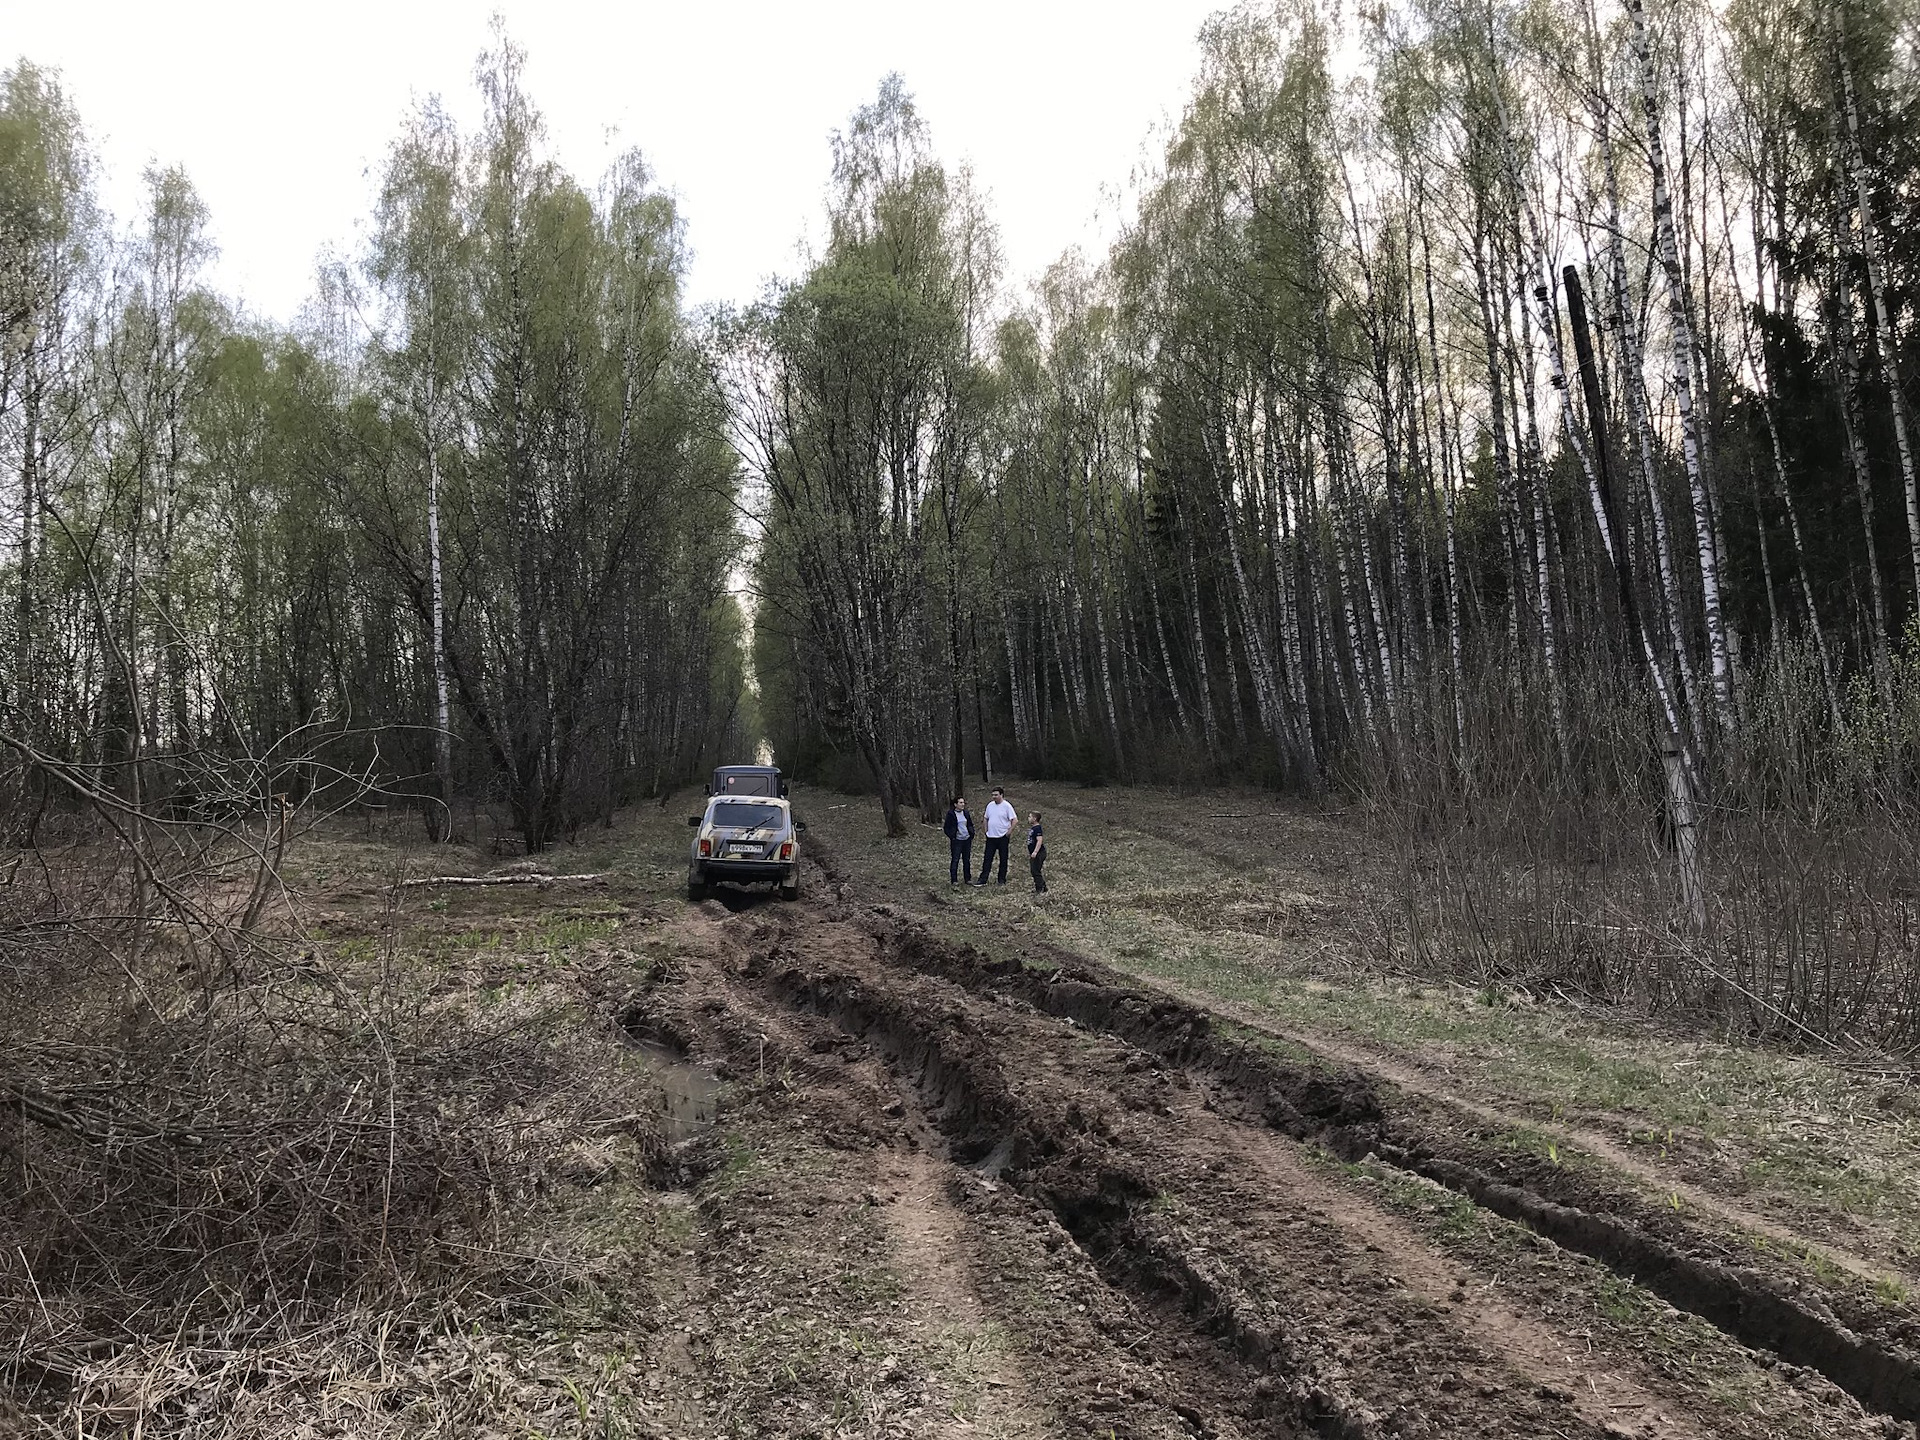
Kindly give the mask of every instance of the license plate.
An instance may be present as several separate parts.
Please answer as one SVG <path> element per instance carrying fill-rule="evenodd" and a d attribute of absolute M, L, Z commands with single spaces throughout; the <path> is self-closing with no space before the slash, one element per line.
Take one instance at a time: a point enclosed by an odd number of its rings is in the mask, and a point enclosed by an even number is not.
<path fill-rule="evenodd" d="M 737 844 L 729 845 L 728 853 L 733 856 L 746 857 L 759 857 L 761 847 L 754 844 Z"/>

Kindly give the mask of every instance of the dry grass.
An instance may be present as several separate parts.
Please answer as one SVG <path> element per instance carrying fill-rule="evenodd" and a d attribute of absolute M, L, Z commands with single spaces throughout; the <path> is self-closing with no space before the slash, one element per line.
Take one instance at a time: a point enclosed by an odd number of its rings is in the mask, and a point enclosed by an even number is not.
<path fill-rule="evenodd" d="M 1567 727 L 1557 739 L 1540 694 L 1488 677 L 1467 688 L 1460 733 L 1440 706 L 1350 765 L 1372 835 L 1394 864 L 1394 945 L 1421 974 L 1568 992 L 1664 1014 L 1708 1033 L 1730 1032 L 1769 1042 L 1900 1056 L 1920 1050 L 1920 745 L 1920 636 L 1915 637 L 1890 706 L 1860 688 L 1837 728 L 1810 660 L 1787 647 L 1745 680 L 1740 727 L 1701 759 L 1700 864 L 1704 925 L 1690 912 L 1664 826 L 1664 785 L 1643 700 L 1615 674 L 1572 674 Z"/>
<path fill-rule="evenodd" d="M 492 924 L 469 935 L 426 895 L 412 917 L 387 900 L 395 851 L 344 877 L 357 908 L 323 926 L 296 888 L 265 927 L 240 931 L 217 864 L 146 878 L 144 910 L 129 904 L 138 862 L 128 850 L 90 840 L 18 870 L 0 897 L 0 1007 L 10 1018 L 0 1055 L 0 1333 L 0 1426 L 52 1435 L 365 1435 L 583 1433 L 619 1405 L 634 1309 L 648 1293 L 631 1248 L 653 1207 L 638 1181 L 663 1148 L 647 1084 L 597 998 L 619 982 L 550 963 L 557 948 L 606 932 L 609 920 L 571 921 L 523 953 Z M 618 1227 L 581 1218 L 611 1188 L 626 1192 Z M 617 971 L 627 958 L 601 945 L 600 969 Z"/>

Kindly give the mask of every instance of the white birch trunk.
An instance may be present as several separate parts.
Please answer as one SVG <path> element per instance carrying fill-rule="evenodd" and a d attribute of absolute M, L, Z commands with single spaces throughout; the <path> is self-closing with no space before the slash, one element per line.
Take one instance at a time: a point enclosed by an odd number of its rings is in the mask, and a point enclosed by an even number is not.
<path fill-rule="evenodd" d="M 1456 539 L 1456 499 L 1451 445 L 1448 432 L 1446 378 L 1437 341 L 1437 319 L 1430 245 L 1424 223 L 1421 227 L 1424 284 L 1427 316 L 1427 341 L 1434 375 L 1436 420 L 1443 495 L 1444 568 L 1450 665 L 1449 684 L 1456 750 L 1464 745 L 1464 702 L 1461 687 L 1462 661 L 1461 607 Z M 1421 211 L 1424 216 L 1424 171 L 1417 187 Z"/>
<path fill-rule="evenodd" d="M 1366 730 L 1373 730 L 1374 716 L 1371 686 L 1367 684 L 1365 649 L 1353 594 L 1346 551 L 1336 527 L 1331 542 L 1335 557 L 1338 589 L 1341 603 L 1349 657 L 1360 699 L 1360 717 Z"/>
<path fill-rule="evenodd" d="M 1029 764 L 1034 753 L 1032 742 L 1032 725 L 1029 717 L 1028 702 L 1022 681 L 1012 616 L 1004 588 L 996 586 L 1000 594 L 999 606 L 1008 665 L 1010 700 L 1016 748 Z"/>
<path fill-rule="evenodd" d="M 1552 339 L 1549 352 L 1554 387 L 1562 393 L 1562 419 L 1564 432 L 1582 467 L 1589 499 L 1604 549 L 1623 586 L 1632 587 L 1632 571 L 1624 536 L 1616 536 L 1609 521 L 1593 457 L 1575 422 L 1569 382 L 1555 328 L 1551 323 L 1550 290 L 1544 285 L 1534 291 L 1543 315 L 1543 328 Z M 1638 628 L 1645 667 L 1670 733 L 1681 736 L 1681 711 L 1653 646 L 1651 635 L 1643 620 Z M 1597 436 L 1604 421 L 1604 416 L 1589 416 L 1589 423 Z"/>
<path fill-rule="evenodd" d="M 1730 651 L 1722 608 L 1718 558 L 1713 529 L 1713 517 L 1702 460 L 1699 421 L 1692 402 L 1693 335 L 1678 249 L 1657 100 L 1656 74 L 1642 0 L 1628 0 L 1639 62 L 1647 145 L 1652 179 L 1657 252 L 1667 285 L 1673 361 L 1671 381 L 1680 415 L 1684 461 L 1687 472 L 1701 576 L 1703 624 L 1707 635 L 1717 724 L 1723 733 L 1731 730 L 1736 714 Z"/>
<path fill-rule="evenodd" d="M 1484 245 L 1484 231 L 1477 231 L 1474 237 L 1472 260 L 1481 324 L 1490 414 L 1489 423 L 1495 471 L 1499 521 L 1513 583 L 1506 610 L 1509 652 L 1517 666 L 1520 649 L 1519 614 L 1523 599 L 1525 569 L 1519 558 L 1516 486 L 1508 433 L 1506 386 L 1502 378 L 1498 329 L 1491 299 Z"/>
<path fill-rule="evenodd" d="M 431 600 L 431 641 L 436 699 L 435 768 L 444 813 L 440 819 L 440 839 L 451 840 L 452 773 L 449 692 L 444 625 L 444 598 L 440 515 L 440 479 L 435 419 L 437 390 L 431 343 L 429 349 L 424 440 L 427 453 L 428 483 L 427 511 Z"/>
<path fill-rule="evenodd" d="M 1100 453 L 1096 447 L 1082 468 L 1081 498 L 1084 505 L 1083 523 L 1087 533 L 1092 586 L 1096 649 L 1113 763 L 1116 769 L 1124 770 L 1123 751 L 1118 711 L 1112 677 L 1111 650 L 1106 610 L 1108 590 L 1101 550 L 1101 539 L 1092 504 L 1093 477 L 1100 467 Z"/>
<path fill-rule="evenodd" d="M 1186 532 L 1186 566 L 1188 582 L 1190 632 L 1197 666 L 1203 734 L 1210 759 L 1217 756 L 1219 747 L 1219 729 L 1214 703 L 1206 640 L 1201 611 L 1201 597 L 1190 522 L 1183 516 L 1182 527 Z"/>
<path fill-rule="evenodd" d="M 1548 506 L 1545 494 L 1544 458 L 1539 429 L 1534 379 L 1535 356 L 1532 335 L 1532 318 L 1524 302 L 1520 305 L 1522 394 L 1524 403 L 1527 488 L 1532 515 L 1531 546 L 1535 575 L 1535 600 L 1550 707 L 1557 743 L 1564 749 L 1567 733 L 1567 720 L 1560 671 L 1548 537 Z"/>
<path fill-rule="evenodd" d="M 1243 646 L 1260 721 L 1268 736 L 1285 750 L 1285 737 L 1262 621 L 1245 566 L 1236 522 L 1235 473 L 1229 446 L 1222 444 L 1215 461 L 1217 489 L 1235 582 L 1236 606 L 1240 616 Z"/>
<path fill-rule="evenodd" d="M 1192 722 L 1173 667 L 1157 579 L 1150 565 L 1142 564 L 1142 582 L 1147 593 L 1165 686 L 1175 708 L 1176 723 L 1182 740 L 1190 743 L 1192 736 Z M 1148 532 L 1145 498 L 1146 480 L 1138 403 L 1135 399 L 1128 406 L 1131 441 L 1132 496 L 1142 541 Z"/>
<path fill-rule="evenodd" d="M 1598 118 L 1606 178 L 1610 285 L 1622 349 L 1621 366 L 1654 542 L 1655 559 L 1671 655 L 1690 709 L 1699 693 L 1682 625 L 1675 563 L 1663 505 L 1659 496 L 1651 415 L 1651 401 L 1645 385 L 1643 353 L 1638 326 L 1631 306 L 1619 197 L 1618 174 L 1612 142 L 1610 113 L 1604 110 Z M 1629 561 L 1628 538 L 1622 536 L 1618 559 Z"/>

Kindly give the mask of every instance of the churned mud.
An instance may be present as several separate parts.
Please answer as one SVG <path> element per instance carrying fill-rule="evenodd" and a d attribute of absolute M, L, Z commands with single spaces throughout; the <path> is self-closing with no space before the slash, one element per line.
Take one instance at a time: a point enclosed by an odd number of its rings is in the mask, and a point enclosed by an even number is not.
<path fill-rule="evenodd" d="M 830 855 L 811 861 L 805 900 L 787 905 L 731 892 L 665 918 L 677 958 L 623 1000 L 622 1022 L 673 1085 L 705 1096 L 674 1118 L 680 1138 L 661 1182 L 686 1196 L 692 1274 L 657 1358 L 682 1395 L 661 1433 L 693 1435 L 1534 1436 L 1903 1435 L 1920 1415 L 1920 1352 L 1897 1310 L 1844 1301 L 1770 1272 L 1707 1224 L 1589 1174 L 1503 1149 L 1467 1112 L 1355 1069 L 1224 1033 L 1212 1014 L 1082 959 L 1017 950 L 990 956 L 935 936 L 835 867 Z"/>

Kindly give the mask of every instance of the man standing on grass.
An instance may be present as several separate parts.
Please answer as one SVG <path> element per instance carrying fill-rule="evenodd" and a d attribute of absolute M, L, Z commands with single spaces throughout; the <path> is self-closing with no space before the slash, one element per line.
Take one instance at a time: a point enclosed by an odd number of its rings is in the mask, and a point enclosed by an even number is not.
<path fill-rule="evenodd" d="M 963 797 L 954 797 L 943 820 L 943 829 L 950 842 L 950 885 L 962 883 L 963 872 L 966 884 L 971 882 L 971 860 L 973 837 L 972 818 L 967 811 L 967 803 Z"/>
<path fill-rule="evenodd" d="M 1017 820 L 1017 811 L 1005 798 L 1002 789 L 995 787 L 984 817 L 986 841 L 979 884 L 983 886 L 988 883 L 988 875 L 997 852 L 999 863 L 997 883 L 1005 885 L 1007 877 L 1011 831 Z"/>

